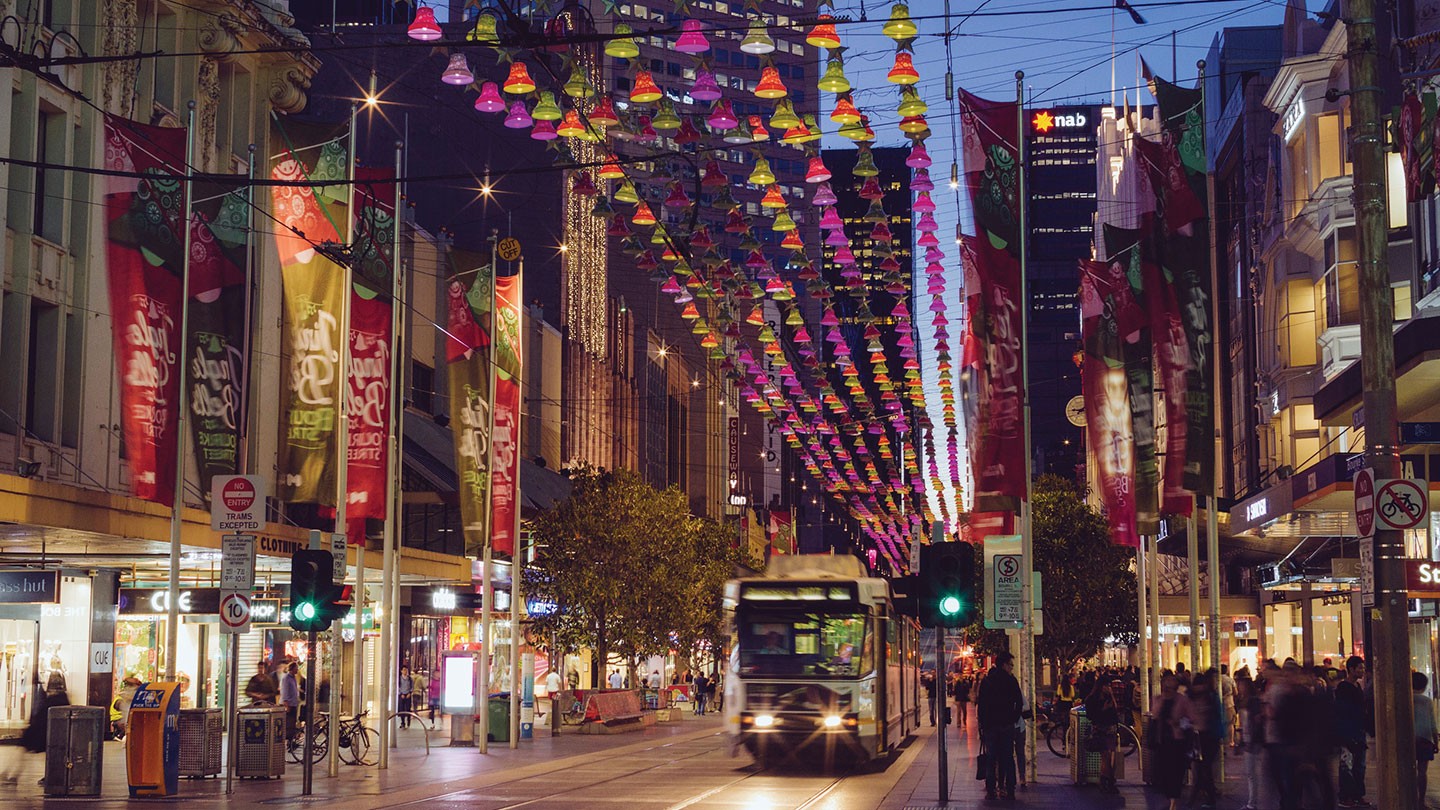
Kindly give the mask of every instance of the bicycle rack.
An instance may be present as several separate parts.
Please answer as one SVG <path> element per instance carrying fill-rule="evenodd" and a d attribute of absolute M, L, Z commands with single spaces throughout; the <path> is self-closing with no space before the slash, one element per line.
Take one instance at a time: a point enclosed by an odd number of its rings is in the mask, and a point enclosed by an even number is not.
<path fill-rule="evenodd" d="M 413 712 L 394 712 L 389 715 L 388 721 L 392 721 L 403 715 L 411 718 L 419 723 L 424 731 L 424 736 L 426 752 L 427 757 L 430 753 L 429 735 L 433 728 L 417 713 Z M 392 732 L 391 739 L 395 739 Z"/>

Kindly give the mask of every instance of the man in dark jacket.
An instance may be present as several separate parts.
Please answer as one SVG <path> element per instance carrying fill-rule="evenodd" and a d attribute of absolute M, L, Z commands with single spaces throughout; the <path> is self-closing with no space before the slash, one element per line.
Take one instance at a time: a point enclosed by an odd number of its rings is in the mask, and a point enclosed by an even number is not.
<path fill-rule="evenodd" d="M 997 786 L 1001 797 L 1013 798 L 1016 778 L 1014 751 L 1015 727 L 1022 717 L 1023 701 L 1020 686 L 1013 673 L 1013 656 L 1006 651 L 996 655 L 996 664 L 981 682 L 976 700 L 978 721 L 982 740 L 989 759 L 989 768 L 986 775 L 986 798 L 997 798 Z"/>
<path fill-rule="evenodd" d="M 1371 704 L 1364 691 L 1365 661 L 1357 656 L 1350 656 L 1345 665 L 1346 677 L 1335 686 L 1333 699 L 1335 735 L 1341 749 L 1339 773 L 1339 806 L 1344 807 L 1366 807 L 1371 806 L 1365 801 L 1366 731 L 1370 726 Z"/>

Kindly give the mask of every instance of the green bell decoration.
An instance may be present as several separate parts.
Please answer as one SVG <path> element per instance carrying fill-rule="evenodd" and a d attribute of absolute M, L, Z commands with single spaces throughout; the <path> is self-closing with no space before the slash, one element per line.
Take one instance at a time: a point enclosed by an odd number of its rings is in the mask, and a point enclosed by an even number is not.
<path fill-rule="evenodd" d="M 639 55 L 639 50 L 638 46 L 630 35 L 633 34 L 633 29 L 627 24 L 621 23 L 615 25 L 613 31 L 615 38 L 607 41 L 603 52 L 608 56 L 623 59 L 633 59 Z"/>
<path fill-rule="evenodd" d="M 636 189 L 633 183 L 627 180 L 622 183 L 614 196 L 614 201 L 623 203 L 634 204 L 639 203 L 639 197 Z"/>
<path fill-rule="evenodd" d="M 498 44 L 498 19 L 492 14 L 482 13 L 477 16 L 474 28 L 465 36 L 468 41 L 494 45 Z"/>
<path fill-rule="evenodd" d="M 668 98 L 661 101 L 659 110 L 652 120 L 651 125 L 656 131 L 671 131 L 678 130 L 681 126 L 681 122 Z"/>
<path fill-rule="evenodd" d="M 863 218 L 863 222 L 875 223 L 889 221 L 880 199 L 872 200 L 869 208 Z"/>
<path fill-rule="evenodd" d="M 542 91 L 540 99 L 531 114 L 532 119 L 544 121 L 557 121 L 563 119 L 563 113 L 557 103 L 552 91 Z"/>
<path fill-rule="evenodd" d="M 615 212 L 608 198 L 605 194 L 598 194 L 591 211 L 592 216 L 608 219 L 612 218 Z"/>
<path fill-rule="evenodd" d="M 890 19 L 882 26 L 882 35 L 897 41 L 901 41 L 915 38 L 918 33 L 918 27 L 910 16 L 908 6 L 903 3 L 896 3 L 892 8 Z"/>
<path fill-rule="evenodd" d="M 924 115 L 928 110 L 928 106 L 919 95 L 914 86 L 906 86 L 902 91 L 901 101 L 897 109 L 898 114 L 903 117 L 911 117 Z"/>
<path fill-rule="evenodd" d="M 874 161 L 873 155 L 869 148 L 863 145 L 859 149 L 856 165 L 852 172 L 855 177 L 873 177 L 878 176 L 880 172 Z"/>
<path fill-rule="evenodd" d="M 776 182 L 776 178 L 767 159 L 762 156 L 757 156 L 756 164 L 748 178 L 748 183 L 759 186 L 768 186 Z"/>
<path fill-rule="evenodd" d="M 794 111 L 793 106 L 789 100 L 780 100 L 777 104 L 775 112 L 768 123 L 772 129 L 787 130 L 800 125 L 801 121 Z"/>
<path fill-rule="evenodd" d="M 590 81 L 586 71 L 578 64 L 573 67 L 569 76 L 562 89 L 565 94 L 573 98 L 582 99 L 595 95 L 596 89 Z"/>
<path fill-rule="evenodd" d="M 848 92 L 852 89 L 852 85 L 844 73 L 842 60 L 838 58 L 831 58 L 828 62 L 825 72 L 817 83 L 818 90 L 836 94 Z"/>

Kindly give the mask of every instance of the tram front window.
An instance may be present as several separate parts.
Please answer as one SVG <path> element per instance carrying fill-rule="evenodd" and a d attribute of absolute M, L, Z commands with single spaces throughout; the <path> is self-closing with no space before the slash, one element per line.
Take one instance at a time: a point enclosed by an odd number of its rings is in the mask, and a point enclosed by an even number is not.
<path fill-rule="evenodd" d="M 856 676 L 868 672 L 872 667 L 866 617 L 862 615 L 806 613 L 802 614 L 767 613 L 751 615 L 742 620 L 740 628 L 740 673 L 751 676 Z"/>

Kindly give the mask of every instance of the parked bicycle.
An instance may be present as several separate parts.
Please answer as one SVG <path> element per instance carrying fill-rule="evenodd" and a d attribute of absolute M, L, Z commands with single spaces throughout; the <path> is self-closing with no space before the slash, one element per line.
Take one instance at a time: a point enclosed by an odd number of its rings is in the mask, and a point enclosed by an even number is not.
<path fill-rule="evenodd" d="M 375 765 L 378 760 L 379 735 L 377 731 L 364 725 L 364 719 L 368 714 L 368 710 L 349 718 L 342 718 L 336 735 L 340 759 L 351 765 Z M 317 717 L 311 757 L 313 762 L 318 762 L 328 755 L 330 740 L 328 713 L 320 712 Z M 303 761 L 304 740 L 304 725 L 300 725 L 298 733 L 287 742 L 287 757 L 293 762 L 299 763 Z"/>

